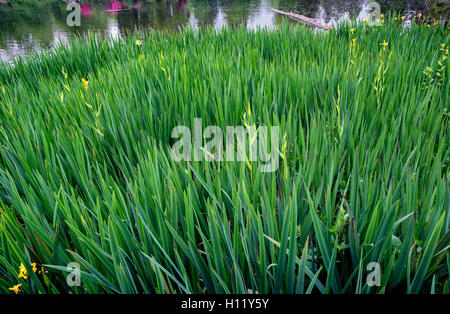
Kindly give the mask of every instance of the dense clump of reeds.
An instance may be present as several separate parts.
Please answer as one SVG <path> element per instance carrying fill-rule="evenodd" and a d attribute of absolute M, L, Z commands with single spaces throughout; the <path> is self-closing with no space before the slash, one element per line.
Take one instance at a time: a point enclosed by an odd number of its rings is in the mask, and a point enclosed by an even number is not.
<path fill-rule="evenodd" d="M 102 41 L 92 36 L 45 54 L 0 67 L 0 292 L 35 293 L 89 292 L 146 293 L 206 292 L 211 293 L 334 293 L 449 292 L 450 244 L 449 136 L 448 131 L 449 111 L 448 31 L 442 25 L 402 27 L 392 19 L 381 27 L 343 26 L 326 33 L 285 25 L 276 31 L 220 30 L 184 30 L 178 34 L 155 32 L 121 41 Z M 277 172 L 262 173 L 259 162 L 176 162 L 170 157 L 171 129 L 178 125 L 192 126 L 195 117 L 201 117 L 204 125 L 261 125 L 281 127 L 280 166 Z M 77 261 L 81 267 L 81 287 L 71 287 L 66 284 L 66 265 Z M 369 263 L 380 264 L 380 284 L 372 286 L 366 278 L 372 273 Z"/>

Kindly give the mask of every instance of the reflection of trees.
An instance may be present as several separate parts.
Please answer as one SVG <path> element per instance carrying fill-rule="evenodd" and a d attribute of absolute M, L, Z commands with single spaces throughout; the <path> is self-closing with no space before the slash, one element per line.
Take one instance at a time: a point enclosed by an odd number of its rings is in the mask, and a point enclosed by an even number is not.
<path fill-rule="evenodd" d="M 118 15 L 117 17 L 120 29 L 124 31 L 132 31 L 135 29 L 148 29 L 149 27 L 157 29 L 166 29 L 177 30 L 179 26 L 187 25 L 188 21 L 187 0 L 176 0 L 170 1 L 158 1 L 154 3 L 148 3 L 140 1 L 135 1 L 130 5 L 128 5 L 127 10 Z"/>
<path fill-rule="evenodd" d="M 97 30 L 105 30 L 107 25 L 106 20 L 106 14 L 104 14 L 102 9 L 96 10 L 92 16 L 86 19 L 82 17 L 80 27 L 69 27 L 66 22 L 67 16 L 66 4 L 60 1 L 45 5 L 32 5 L 29 3 L 19 6 L 16 2 L 12 7 L 6 6 L 0 6 L 0 49 L 6 49 L 7 53 L 11 55 L 29 53 L 42 48 L 46 49 L 54 46 L 57 39 L 66 38 L 73 34 L 82 34 L 93 28 Z"/>
<path fill-rule="evenodd" d="M 93 29 L 97 31 L 105 31 L 107 28 L 107 15 L 104 11 L 102 5 L 92 2 L 93 3 L 91 8 L 92 14 L 88 16 L 81 16 L 81 25 L 76 27 L 69 27 L 66 22 L 67 14 L 68 12 L 64 4 L 60 10 L 53 11 L 53 15 L 54 15 L 58 22 L 58 28 L 67 32 L 76 34 L 80 33 L 81 34 L 87 33 L 88 31 Z"/>
<path fill-rule="evenodd" d="M 213 25 L 217 17 L 219 12 L 218 7 L 218 0 L 191 0 L 190 3 L 190 7 L 194 15 L 199 22 L 200 26 Z"/>
<path fill-rule="evenodd" d="M 225 14 L 226 15 L 226 19 L 229 25 L 233 26 L 246 25 L 249 19 L 258 9 L 260 5 L 261 0 L 224 0 L 220 2 L 220 7 Z"/>
<path fill-rule="evenodd" d="M 7 7 L 0 7 L 0 19 L 3 23 L 0 23 L 0 37 L 4 34 L 18 39 L 24 36 L 31 36 L 37 39 L 43 40 L 52 38 L 56 27 L 58 31 L 63 31 L 73 33 L 85 32 L 92 28 L 101 30 L 106 28 L 106 16 L 101 8 L 94 6 L 94 14 L 87 18 L 81 17 L 81 26 L 77 27 L 69 27 L 66 20 L 68 12 L 64 3 L 59 2 L 46 6 L 37 8 L 33 7 L 25 7 L 18 10 L 17 8 L 11 9 Z"/>
<path fill-rule="evenodd" d="M 44 47 L 50 47 L 54 39 L 54 25 L 58 23 L 58 22 L 53 13 L 56 11 L 61 10 L 61 6 L 58 4 L 53 4 L 53 5 L 41 7 L 37 10 L 32 6 L 25 6 L 19 10 L 16 6 L 12 7 L 4 6 L 0 7 L 0 48 L 6 48 L 8 42 L 15 42 L 14 47 L 19 50 L 32 51 L 37 48 L 35 45 L 37 41 Z"/>
<path fill-rule="evenodd" d="M 11 9 L 8 7 L 0 7 L 0 42 L 3 46 L 3 42 L 7 39 L 6 35 L 9 40 L 23 40 L 25 34 L 29 34 L 30 30 L 32 32 L 32 36 L 40 39 L 44 41 L 47 41 L 52 38 L 52 31 L 53 17 L 49 9 L 43 10 L 38 13 L 33 12 L 30 8 L 22 11 L 18 11 Z M 39 25 L 39 27 L 35 26 Z"/>

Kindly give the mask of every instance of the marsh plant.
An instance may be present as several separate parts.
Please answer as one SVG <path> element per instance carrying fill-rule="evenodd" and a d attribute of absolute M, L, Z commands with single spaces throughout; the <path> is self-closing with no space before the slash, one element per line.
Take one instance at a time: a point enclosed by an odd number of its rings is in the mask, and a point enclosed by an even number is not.
<path fill-rule="evenodd" d="M 450 243 L 450 186 L 449 111 L 448 28 L 441 23 L 413 22 L 405 28 L 401 18 L 388 17 L 380 27 L 370 27 L 365 23 L 342 25 L 324 33 L 285 23 L 277 31 L 236 29 L 183 29 L 173 34 L 157 31 L 132 35 L 126 39 L 104 40 L 92 35 L 46 53 L 0 66 L 0 293 L 398 293 L 449 293 Z M 205 147 L 215 136 L 205 128 L 215 125 L 223 134 L 223 152 L 239 152 L 238 138 L 233 146 L 226 145 L 227 126 L 243 127 L 245 142 L 241 150 L 245 162 L 206 160 L 203 149 L 213 156 L 222 148 Z M 192 146 L 191 153 L 201 150 L 203 158 L 177 161 L 172 158 L 172 147 L 185 137 L 171 132 L 178 126 L 186 126 L 194 136 L 194 119 L 201 119 L 201 145 Z M 263 160 L 250 148 L 247 128 L 264 144 L 270 161 Z M 69 281 L 81 284 L 67 285 L 68 265 L 80 265 Z M 263 172 L 263 167 L 275 164 L 276 171 Z M 267 126 L 267 136 L 263 139 L 263 126 Z"/>

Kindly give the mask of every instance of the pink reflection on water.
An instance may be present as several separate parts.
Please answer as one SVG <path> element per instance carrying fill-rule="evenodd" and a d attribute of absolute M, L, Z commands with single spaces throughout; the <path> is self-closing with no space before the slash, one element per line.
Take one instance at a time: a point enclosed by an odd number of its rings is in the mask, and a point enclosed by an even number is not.
<path fill-rule="evenodd" d="M 86 17 L 92 16 L 93 12 L 92 8 L 92 4 L 88 2 L 89 3 L 82 3 L 80 4 L 81 14 Z"/>
<path fill-rule="evenodd" d="M 126 1 L 120 1 L 114 0 L 107 3 L 107 10 L 109 14 L 112 14 L 117 15 L 118 12 L 122 10 L 127 7 Z"/>

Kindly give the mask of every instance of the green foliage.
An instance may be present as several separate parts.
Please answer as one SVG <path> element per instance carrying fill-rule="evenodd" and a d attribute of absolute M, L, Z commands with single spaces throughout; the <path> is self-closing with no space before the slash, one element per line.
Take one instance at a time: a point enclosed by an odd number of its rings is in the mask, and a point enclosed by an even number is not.
<path fill-rule="evenodd" d="M 284 24 L 278 31 L 233 29 L 184 30 L 169 36 L 167 32 L 153 32 L 121 41 L 104 41 L 92 35 L 53 52 L 18 61 L 14 65 L 0 64 L 0 236 L 0 293 L 14 293 L 7 289 L 21 283 L 21 293 L 251 293 L 406 293 L 449 293 L 450 193 L 448 114 L 450 89 L 447 69 L 441 72 L 440 83 L 422 89 L 424 66 L 439 66 L 441 44 L 448 45 L 449 33 L 442 25 L 431 27 L 413 24 L 410 28 L 400 30 L 394 20 L 381 27 L 358 26 L 351 34 L 349 24 L 326 33 Z M 204 125 L 243 125 L 244 113 L 248 123 L 279 126 L 284 137 L 279 171 L 262 174 L 259 162 L 176 162 L 170 158 L 171 129 L 178 125 L 193 126 L 193 119 L 201 116 Z M 65 266 L 71 262 L 81 263 L 82 287 L 67 287 Z M 366 266 L 373 261 L 381 264 L 381 286 L 368 287 Z M 28 279 L 18 278 L 20 263 L 28 270 Z M 32 262 L 39 264 L 35 273 L 31 266 Z"/>

